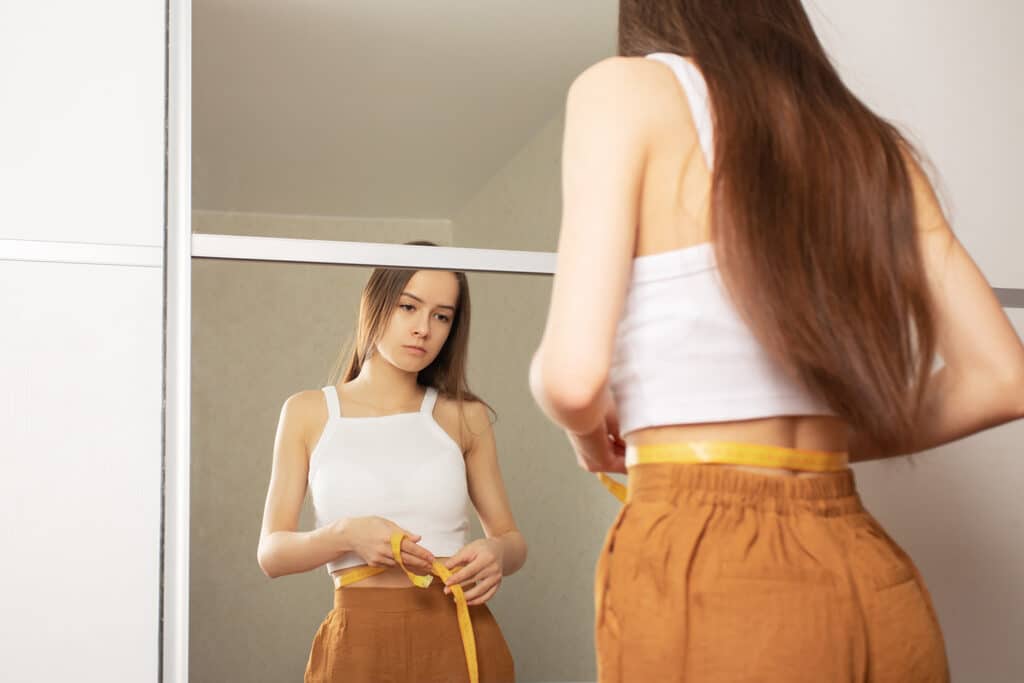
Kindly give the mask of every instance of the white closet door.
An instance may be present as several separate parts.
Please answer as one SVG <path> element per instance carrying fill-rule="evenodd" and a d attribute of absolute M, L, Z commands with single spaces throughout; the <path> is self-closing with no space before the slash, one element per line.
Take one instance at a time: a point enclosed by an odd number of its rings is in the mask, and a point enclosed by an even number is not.
<path fill-rule="evenodd" d="M 0 678 L 7 683 L 53 681 L 153 683 L 158 679 L 161 432 L 162 392 L 162 276 L 160 268 L 0 261 L 0 426 L 0 527 L 2 535 L 0 578 L 4 598 L 0 626 Z"/>
<path fill-rule="evenodd" d="M 68 0 L 44 2 L 14 2 L 0 2 L 0 151 L 0 239 L 161 246 L 164 183 L 165 0 L 105 0 L 99 3 Z"/>

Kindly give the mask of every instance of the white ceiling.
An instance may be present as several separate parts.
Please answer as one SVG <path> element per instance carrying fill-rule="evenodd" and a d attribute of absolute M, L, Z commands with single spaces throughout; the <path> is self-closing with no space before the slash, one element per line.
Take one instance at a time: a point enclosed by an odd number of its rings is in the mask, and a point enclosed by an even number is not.
<path fill-rule="evenodd" d="M 568 84 L 588 65 L 614 52 L 617 0 L 291 0 L 193 0 L 193 202 L 196 209 L 292 214 L 448 218 L 552 117 L 560 114 Z"/>

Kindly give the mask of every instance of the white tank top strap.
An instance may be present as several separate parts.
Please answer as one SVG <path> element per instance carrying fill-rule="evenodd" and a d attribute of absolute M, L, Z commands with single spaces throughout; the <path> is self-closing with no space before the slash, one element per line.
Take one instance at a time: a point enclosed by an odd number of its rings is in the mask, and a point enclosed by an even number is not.
<path fill-rule="evenodd" d="M 434 406 L 436 402 L 438 393 L 435 387 L 427 387 L 421 406 L 420 412 L 429 416 L 432 415 Z"/>
<path fill-rule="evenodd" d="M 646 58 L 664 63 L 671 68 L 680 83 L 688 101 L 701 145 L 708 167 L 712 169 L 714 162 L 713 120 L 707 84 L 699 68 L 682 56 L 670 53 L 651 53 Z"/>
<path fill-rule="evenodd" d="M 328 409 L 329 418 L 340 418 L 340 404 L 336 386 L 331 385 L 322 388 L 325 397 Z"/>

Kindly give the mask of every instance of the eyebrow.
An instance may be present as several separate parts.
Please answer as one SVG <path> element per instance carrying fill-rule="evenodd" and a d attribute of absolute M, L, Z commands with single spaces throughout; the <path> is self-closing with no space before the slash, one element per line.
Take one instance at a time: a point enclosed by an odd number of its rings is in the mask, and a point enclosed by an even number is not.
<path fill-rule="evenodd" d="M 412 294 L 407 292 L 403 292 L 402 295 L 407 296 L 421 303 L 426 303 L 425 301 L 418 297 Z M 437 308 L 445 308 L 449 309 L 454 312 L 455 310 L 454 306 L 442 305 L 438 305 Z"/>

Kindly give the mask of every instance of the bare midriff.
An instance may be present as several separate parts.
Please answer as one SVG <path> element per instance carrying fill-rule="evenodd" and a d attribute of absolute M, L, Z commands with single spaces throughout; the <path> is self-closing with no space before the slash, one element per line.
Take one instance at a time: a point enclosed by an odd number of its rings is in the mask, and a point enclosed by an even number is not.
<path fill-rule="evenodd" d="M 830 416 L 787 416 L 722 423 L 665 426 L 640 429 L 626 435 L 624 439 L 629 446 L 664 444 L 679 444 L 699 442 L 733 442 L 765 445 L 804 450 L 836 452 L 846 452 L 848 448 L 848 426 L 843 420 Z M 717 465 L 772 476 L 797 477 L 816 477 L 825 475 L 815 472 L 802 472 L 777 468 L 734 465 Z"/>

